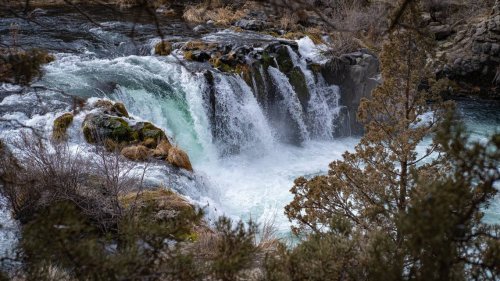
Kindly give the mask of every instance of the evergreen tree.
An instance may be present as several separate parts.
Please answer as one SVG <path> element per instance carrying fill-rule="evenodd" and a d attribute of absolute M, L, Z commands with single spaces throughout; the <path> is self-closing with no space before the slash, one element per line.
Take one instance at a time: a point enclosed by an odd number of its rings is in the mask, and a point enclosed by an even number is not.
<path fill-rule="evenodd" d="M 399 19 L 401 28 L 392 30 L 380 56 L 383 83 L 374 90 L 371 99 L 362 100 L 358 113 L 358 119 L 365 124 L 365 134 L 352 153 L 346 152 L 341 160 L 331 162 L 329 174 L 308 179 L 298 178 L 291 190 L 295 199 L 285 208 L 285 213 L 294 224 L 293 232 L 307 237 L 307 241 L 287 255 L 303 256 L 307 247 L 315 248 L 321 240 L 323 250 L 313 257 L 307 256 L 308 261 L 321 261 L 330 250 L 338 258 L 331 271 L 311 280 L 329 280 L 333 278 L 341 280 L 461 280 L 480 276 L 485 279 L 497 278 L 498 270 L 492 260 L 499 260 L 497 236 L 494 230 L 481 224 L 481 207 L 497 193 L 492 184 L 498 179 L 498 154 L 487 154 L 488 149 L 480 145 L 469 148 L 459 129 L 457 135 L 449 135 L 453 127 L 447 117 L 453 105 L 439 100 L 439 83 L 429 78 L 430 38 L 419 28 L 420 24 L 418 4 L 412 1 Z M 441 128 L 447 128 L 448 134 L 439 133 L 434 141 L 429 140 Z M 347 259 L 358 262 L 341 267 L 337 266 Z M 498 148 L 497 137 L 490 145 L 489 150 Z M 347 251 L 338 245 L 356 245 Z M 333 241 L 328 249 L 324 242 Z"/>

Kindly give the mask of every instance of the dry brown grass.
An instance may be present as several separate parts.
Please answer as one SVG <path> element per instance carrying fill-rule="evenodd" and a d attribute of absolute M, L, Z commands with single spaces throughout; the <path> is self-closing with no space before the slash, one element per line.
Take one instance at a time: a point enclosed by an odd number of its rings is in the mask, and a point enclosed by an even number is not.
<path fill-rule="evenodd" d="M 119 6 L 121 8 L 128 8 L 139 5 L 143 5 L 143 1 L 139 0 L 71 0 L 72 4 L 107 4 Z M 32 7 L 43 7 L 63 5 L 68 5 L 67 1 L 63 0 L 30 0 L 28 4 Z M 160 6 L 168 4 L 170 0 L 150 0 L 146 2 L 152 7 L 156 8 Z M 8 0 L 4 2 L 9 6 L 11 7 L 20 6 L 24 6 L 26 3 L 26 1 L 12 0 Z"/>
<path fill-rule="evenodd" d="M 325 44 L 325 42 L 322 37 L 322 33 L 319 29 L 315 28 L 311 28 L 310 30 L 309 28 L 304 31 L 296 31 L 288 32 L 280 37 L 285 39 L 292 40 L 297 40 L 307 36 L 308 37 L 312 40 L 314 44 L 318 45 L 321 44 Z"/>
<path fill-rule="evenodd" d="M 279 27 L 283 29 L 288 30 L 294 29 L 297 24 L 299 20 L 298 16 L 296 14 L 289 11 L 286 11 L 280 19 L 279 22 Z"/>
<path fill-rule="evenodd" d="M 242 10 L 236 9 L 230 6 L 222 6 L 218 4 L 216 5 L 214 4 L 210 5 L 205 2 L 197 5 L 187 7 L 184 12 L 183 17 L 186 21 L 196 23 L 203 23 L 212 20 L 216 25 L 221 26 L 227 26 L 233 23 L 242 18 L 246 15 L 246 12 Z"/>

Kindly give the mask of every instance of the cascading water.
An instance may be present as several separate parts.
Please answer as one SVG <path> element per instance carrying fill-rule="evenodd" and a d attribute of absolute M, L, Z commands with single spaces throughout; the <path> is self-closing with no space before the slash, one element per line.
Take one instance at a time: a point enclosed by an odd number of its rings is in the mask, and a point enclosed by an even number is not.
<path fill-rule="evenodd" d="M 286 46 L 289 54 L 295 66 L 299 67 L 305 78 L 308 90 L 311 96 L 309 101 L 307 110 L 308 120 L 308 124 L 313 136 L 322 139 L 333 139 L 334 135 L 334 130 L 336 125 L 335 121 L 339 114 L 339 107 L 340 91 L 338 86 L 334 85 L 327 85 L 323 78 L 321 75 L 315 76 L 312 71 L 308 69 L 306 59 L 300 57 L 290 46 Z"/>
<path fill-rule="evenodd" d="M 282 114 L 289 114 L 295 122 L 298 127 L 299 131 L 299 135 L 300 141 L 306 141 L 310 139 L 309 132 L 306 123 L 306 117 L 299 99 L 297 95 L 289 81 L 288 77 L 276 68 L 271 66 L 267 69 L 270 75 L 281 96 L 282 100 L 279 104 L 276 110 L 280 110 Z"/>
<path fill-rule="evenodd" d="M 298 69 L 304 78 L 308 94 L 307 100 L 300 96 L 289 75 L 275 57 L 268 64 L 256 66 L 249 81 L 235 74 L 222 73 L 213 69 L 191 67 L 189 63 L 181 63 L 174 56 L 164 57 L 130 55 L 134 49 L 132 44 L 124 44 L 122 36 L 114 34 L 108 26 L 121 26 L 119 22 L 111 23 L 90 30 L 94 37 L 85 42 L 78 41 L 57 45 L 57 60 L 45 67 L 46 75 L 39 83 L 47 87 L 60 89 L 70 94 L 84 98 L 103 97 L 123 101 L 133 118 L 151 121 L 166 131 L 175 142 L 188 153 L 193 163 L 195 173 L 180 172 L 167 167 L 153 166 L 147 178 L 152 184 L 170 187 L 189 197 L 195 202 L 218 214 L 222 213 L 245 220 L 251 218 L 261 223 L 274 217 L 276 227 L 283 236 L 289 232 L 289 222 L 283 214 L 283 207 L 293 198 L 288 191 L 297 176 L 312 176 L 326 172 L 330 161 L 340 158 L 343 151 L 352 149 L 359 139 L 354 137 L 335 139 L 335 132 L 340 126 L 343 107 L 339 104 L 340 88 L 329 84 L 309 67 L 307 59 L 317 59 L 313 43 L 306 39 L 298 41 L 298 52 L 286 45 L 294 70 Z M 52 122 L 57 115 L 71 109 L 70 101 L 52 90 L 22 95 L 12 95 L 0 100 L 0 118 L 18 120 L 23 124 L 37 127 L 50 134 Z M 85 116 L 84 112 L 77 115 L 69 131 L 71 144 L 85 147 L 80 125 Z M 238 33 L 225 32 L 205 36 L 206 40 L 221 41 L 228 35 L 240 40 Z M 490 118 L 494 122 L 480 131 L 492 132 L 500 124 L 497 111 Z M 254 33 L 252 40 L 270 41 L 276 39 Z M 3 136 L 7 136 L 12 128 L 0 127 Z M 155 34 L 147 26 L 138 26 L 145 29 L 144 34 Z M 152 39 L 148 38 L 148 43 L 141 47 L 150 50 Z M 498 220 L 498 210 L 488 216 Z M 45 45 L 53 47 L 54 42 L 46 39 Z M 479 119 L 471 119 L 474 125 L 480 123 Z M 294 139 L 300 145 L 292 144 Z"/>
<path fill-rule="evenodd" d="M 216 214 L 225 213 L 236 218 L 247 219 L 251 217 L 261 222 L 272 216 L 276 218 L 277 226 L 283 234 L 288 232 L 289 225 L 282 213 L 283 206 L 292 199 L 287 191 L 296 176 L 313 175 L 323 172 L 331 160 L 337 158 L 355 143 L 355 139 L 333 140 L 317 134 L 308 117 L 308 113 L 317 111 L 314 101 L 310 101 L 305 111 L 287 76 L 277 68 L 260 66 L 257 70 L 263 79 L 265 93 L 277 88 L 280 99 L 273 104 L 257 100 L 256 85 L 249 86 L 240 76 L 211 70 L 212 82 L 208 81 L 206 70 L 195 71 L 179 63 L 174 57 L 134 56 L 119 57 L 114 59 L 86 58 L 74 55 L 58 54 L 58 59 L 46 67 L 46 74 L 42 82 L 46 87 L 57 88 L 81 97 L 105 97 L 123 102 L 134 118 L 149 120 L 165 130 L 172 139 L 190 155 L 196 172 L 194 176 L 179 174 L 157 167 L 152 167 L 149 177 L 150 182 L 170 187 L 188 196 L 202 206 L 209 205 L 213 209 L 217 209 Z M 320 87 L 314 87 L 316 94 L 311 96 L 322 96 L 323 114 L 334 115 L 338 92 L 320 92 Z M 280 140 L 278 131 L 299 129 L 301 146 L 290 145 L 288 140 Z M 79 132 L 80 126 L 76 124 L 70 130 L 70 140 L 80 144 L 84 142 Z M 274 111 L 282 111 L 283 123 L 276 123 L 269 114 Z M 44 126 L 50 132 L 50 124 L 57 114 L 51 113 Z M 326 104 L 325 95 L 332 95 L 333 103 Z M 82 122 L 84 113 L 75 117 L 76 123 Z M 322 118 L 315 118 L 316 122 L 325 122 Z M 314 86 L 310 76 L 310 88 Z M 319 123 L 318 128 L 324 125 Z"/>
<path fill-rule="evenodd" d="M 274 137 L 270 127 L 250 88 L 240 77 L 220 74 L 215 74 L 215 89 L 216 93 L 215 104 L 215 119 L 212 124 L 217 146 L 223 155 L 233 154 L 254 149 L 264 149 L 265 152 L 270 149 L 274 141 Z"/>

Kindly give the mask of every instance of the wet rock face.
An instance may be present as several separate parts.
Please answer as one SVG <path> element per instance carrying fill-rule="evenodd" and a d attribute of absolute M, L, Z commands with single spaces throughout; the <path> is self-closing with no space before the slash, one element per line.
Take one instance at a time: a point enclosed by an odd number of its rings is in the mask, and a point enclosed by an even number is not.
<path fill-rule="evenodd" d="M 465 29 L 459 30 L 453 40 L 447 43 L 443 47 L 443 51 L 438 54 L 443 56 L 447 59 L 447 63 L 439 74 L 455 81 L 460 84 L 463 88 L 467 89 L 478 88 L 480 92 L 487 93 L 496 92 L 496 98 L 500 97 L 499 83 L 500 63 L 500 1 L 497 0 L 490 15 L 482 21 L 476 24 L 470 25 Z"/>
<path fill-rule="evenodd" d="M 261 31 L 267 28 L 268 27 L 268 23 L 265 22 L 265 21 L 253 19 L 242 19 L 235 23 L 235 26 L 239 27 L 245 30 L 260 31 Z"/>
<path fill-rule="evenodd" d="M 133 130 L 129 125 L 124 119 L 120 117 L 102 114 L 88 114 L 84 120 L 82 129 L 86 140 L 89 143 L 97 143 L 102 142 L 107 139 L 110 139 L 117 142 L 131 142 L 138 139 L 138 137 Z"/>
<path fill-rule="evenodd" d="M 358 135 L 363 133 L 363 126 L 356 121 L 357 110 L 361 99 L 365 97 L 370 97 L 372 91 L 378 85 L 379 81 L 378 77 L 380 72 L 380 67 L 378 59 L 371 53 L 365 51 L 355 52 L 356 53 L 346 54 L 330 60 L 325 64 L 321 66 L 321 73 L 326 81 L 330 84 L 339 85 L 341 92 L 340 105 L 345 106 L 345 110 L 340 112 L 346 116 L 340 116 L 345 126 L 349 126 L 349 129 L 344 129 L 338 132 L 342 135 L 349 133 L 350 134 Z"/>

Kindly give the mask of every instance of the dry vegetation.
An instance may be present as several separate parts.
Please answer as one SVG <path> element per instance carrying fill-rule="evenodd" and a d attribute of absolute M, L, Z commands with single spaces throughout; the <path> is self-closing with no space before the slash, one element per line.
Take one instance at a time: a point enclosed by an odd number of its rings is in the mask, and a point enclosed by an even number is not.
<path fill-rule="evenodd" d="M 218 0 L 206 0 L 200 4 L 187 6 L 184 12 L 183 17 L 186 21 L 196 23 L 204 23 L 210 20 L 214 22 L 214 24 L 221 26 L 227 26 L 231 24 L 244 17 L 246 14 L 242 9 L 238 9 L 231 5 L 225 5 L 222 1 Z"/>
<path fill-rule="evenodd" d="M 212 280 L 242 280 L 255 274 L 263 276 L 264 253 L 273 249 L 277 243 L 271 223 L 266 225 L 260 240 L 256 240 L 258 229 L 254 223 L 235 223 L 224 217 L 219 219 L 211 229 L 203 220 L 203 212 L 194 207 L 179 195 L 165 188 L 145 189 L 142 178 L 147 174 L 149 165 L 128 161 L 117 153 L 107 152 L 103 147 L 95 146 L 94 157 L 86 158 L 80 151 L 71 149 L 63 142 L 52 143 L 27 132 L 9 141 L 10 149 L 0 140 L 0 194 L 7 199 L 7 206 L 21 223 L 21 242 L 12 257 L 23 263 L 23 267 L 9 269 L 9 276 L 32 280 L 81 280 L 120 280 L 122 275 L 137 281 L 152 275 L 161 280 L 199 280 L 208 276 Z M 118 248 L 110 251 L 114 244 Z"/>

